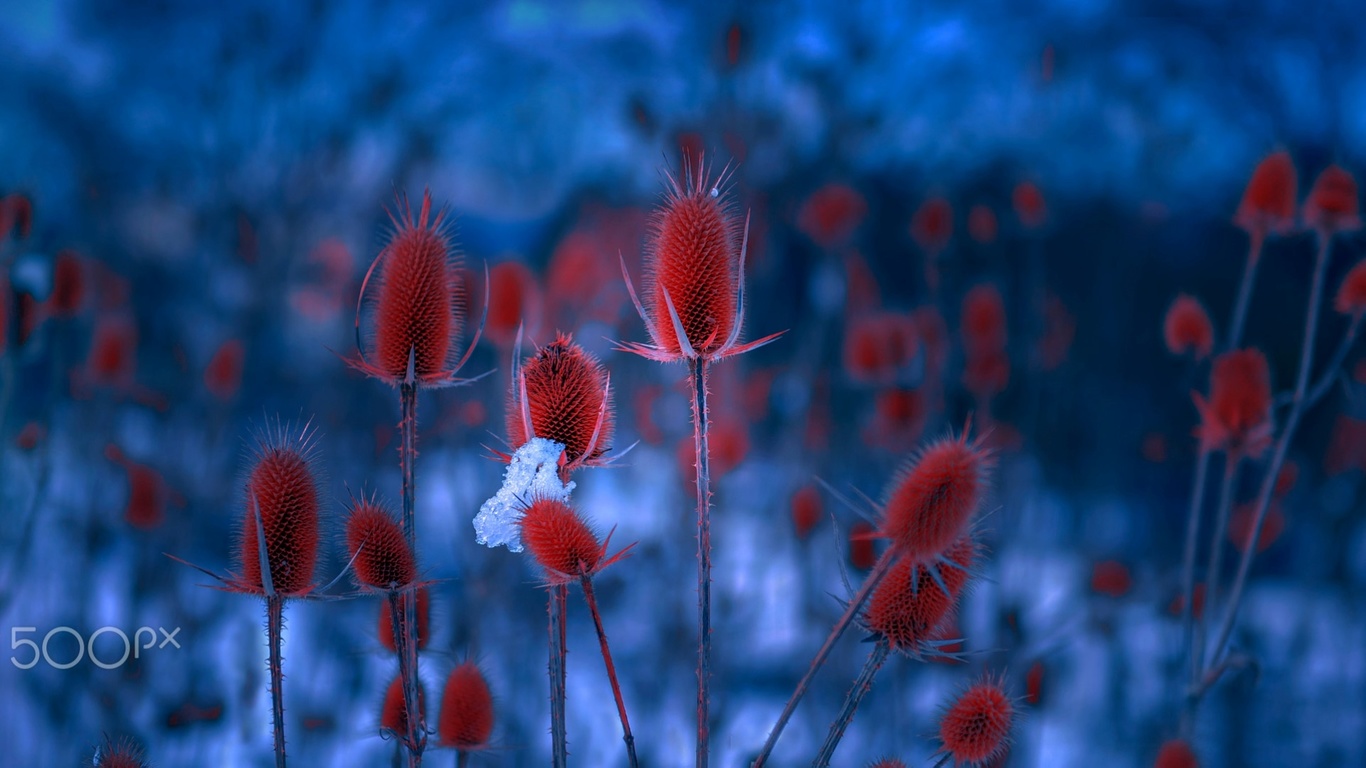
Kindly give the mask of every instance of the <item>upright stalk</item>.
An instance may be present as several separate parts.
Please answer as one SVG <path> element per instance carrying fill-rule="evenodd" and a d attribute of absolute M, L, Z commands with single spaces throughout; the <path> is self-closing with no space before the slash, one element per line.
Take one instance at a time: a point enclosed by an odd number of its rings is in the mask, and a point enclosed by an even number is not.
<path fill-rule="evenodd" d="M 396 619 L 395 640 L 400 652 L 400 667 L 404 683 L 405 705 L 409 714 L 410 766 L 419 766 L 426 743 L 426 730 L 425 717 L 418 702 L 417 627 L 416 590 L 407 590 L 399 594 L 399 603 L 396 607 L 401 614 L 401 622 Z M 417 386 L 411 371 L 407 380 L 400 384 L 401 423 L 400 462 L 402 478 L 402 524 L 409 549 L 416 559 L 417 553 L 415 530 L 415 473 L 417 418 Z"/>
<path fill-rule="evenodd" d="M 832 755 L 843 736 L 857 708 L 866 694 L 870 691 L 875 677 L 889 656 L 890 646 L 885 637 L 879 637 L 864 666 L 849 692 L 842 707 L 813 763 L 813 768 L 828 768 Z"/>
<path fill-rule="evenodd" d="M 1318 234 L 1319 246 L 1314 274 L 1312 279 L 1299 369 L 1291 407 L 1283 430 L 1274 450 L 1272 460 L 1259 490 L 1255 516 L 1248 543 L 1242 554 L 1237 572 L 1230 592 L 1228 605 L 1209 655 L 1209 669 L 1215 669 L 1219 663 L 1235 622 L 1253 557 L 1275 486 L 1291 440 L 1308 403 L 1307 393 L 1320 305 L 1322 298 L 1331 239 L 1325 231 Z M 1200 681 L 1200 693 L 1208 686 L 1204 681 Z"/>
<path fill-rule="evenodd" d="M 1184 597 L 1182 612 L 1183 634 L 1190 664 L 1189 675 L 1193 680 L 1200 672 L 1200 665 L 1196 658 L 1195 649 L 1197 644 L 1195 632 L 1194 609 L 1195 581 L 1194 570 L 1207 472 L 1211 454 L 1202 441 L 1197 460 L 1194 483 L 1189 505 L 1186 536 L 1184 550 L 1182 580 L 1182 593 Z"/>
<path fill-rule="evenodd" d="M 607 639 L 590 577 L 585 573 L 581 578 L 581 585 L 596 629 L 601 651 L 617 707 L 623 731 L 623 738 L 627 749 L 629 765 L 633 768 L 638 768 L 638 761 L 635 748 L 635 741 L 630 726 L 627 713 Z"/>
<path fill-rule="evenodd" d="M 1207 607 L 1217 605 L 1219 584 L 1224 546 L 1223 540 L 1226 535 L 1233 494 L 1240 458 L 1236 451 L 1230 450 L 1226 458 L 1226 465 L 1222 480 L 1214 530 L 1210 543 L 1208 563 L 1206 573 L 1206 596 L 1205 603 Z M 1191 683 L 1197 684 L 1203 667 L 1203 657 L 1205 641 L 1204 621 L 1196 622 L 1195 643 L 1190 649 L 1193 672 Z"/>
<path fill-rule="evenodd" d="M 269 669 L 271 680 L 271 686 L 274 748 L 276 768 L 286 768 L 284 717 L 282 682 L 282 657 L 281 653 L 283 620 L 283 597 L 277 593 L 266 597 L 269 655 Z"/>
<path fill-rule="evenodd" d="M 826 640 L 817 653 L 776 722 L 760 752 L 753 762 L 750 768 L 760 768 L 765 764 L 798 704 L 805 694 L 812 679 L 832 651 L 835 644 L 853 621 L 859 610 L 890 569 L 894 556 L 894 550 L 890 547 L 879 559 L 856 595 L 850 601 L 843 615 L 837 621 Z"/>
<path fill-rule="evenodd" d="M 709 687 L 711 648 L 711 575 L 710 516 L 710 475 L 708 433 L 707 377 L 707 360 L 698 356 L 690 361 L 690 376 L 692 387 L 692 405 L 694 424 L 698 529 L 698 630 L 699 634 L 697 672 L 697 739 L 696 768 L 707 768 L 709 753 Z"/>
<path fill-rule="evenodd" d="M 566 647 L 565 612 L 567 605 L 567 585 L 555 585 L 548 590 L 549 636 L 549 671 L 551 698 L 552 768 L 567 768 L 566 695 L 566 682 L 565 663 Z"/>

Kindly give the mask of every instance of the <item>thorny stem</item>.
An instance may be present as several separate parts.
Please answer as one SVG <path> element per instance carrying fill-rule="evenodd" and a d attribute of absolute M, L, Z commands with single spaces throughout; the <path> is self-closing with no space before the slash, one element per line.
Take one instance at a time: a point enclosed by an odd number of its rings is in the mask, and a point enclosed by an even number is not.
<path fill-rule="evenodd" d="M 401 673 L 404 679 L 405 705 L 409 714 L 409 737 L 410 765 L 419 765 L 426 743 L 426 731 L 425 716 L 419 706 L 418 691 L 416 590 L 407 590 L 399 594 L 402 621 L 395 615 L 395 640 L 399 644 Z M 410 373 L 408 380 L 400 384 L 401 423 L 400 462 L 402 478 L 402 523 L 409 550 L 417 557 L 415 529 L 415 473 L 417 418 L 417 386 Z"/>
<path fill-rule="evenodd" d="M 281 652 L 283 621 L 283 597 L 277 593 L 266 598 L 267 616 L 267 629 L 269 649 L 269 670 L 271 679 L 272 712 L 274 729 L 273 733 L 276 768 L 285 768 L 286 764 L 283 697 L 282 686 L 282 661 Z"/>
<path fill-rule="evenodd" d="M 854 682 L 836 719 L 832 724 L 825 740 L 813 763 L 813 768 L 828 768 L 832 755 L 851 721 L 857 708 L 866 694 L 870 691 L 875 677 L 889 656 L 890 646 L 885 637 L 879 637 L 862 670 Z"/>
<path fill-rule="evenodd" d="M 1216 510 L 1215 527 L 1210 542 L 1209 555 L 1206 573 L 1206 591 L 1205 604 L 1207 608 L 1217 604 L 1224 543 L 1240 459 L 1236 451 L 1229 451 L 1221 484 L 1218 506 Z M 1192 684 L 1196 684 L 1203 669 L 1203 657 L 1205 638 L 1205 629 L 1203 620 L 1196 623 L 1195 643 L 1190 649 L 1193 671 Z"/>
<path fill-rule="evenodd" d="M 400 669 L 400 676 L 403 682 L 406 718 L 409 733 L 402 735 L 409 753 L 409 766 L 421 765 L 421 758 L 426 742 L 425 728 L 422 724 L 424 719 L 419 697 L 419 685 L 415 633 L 410 630 L 404 614 L 405 607 L 412 602 L 410 598 L 411 591 L 405 592 L 391 590 L 388 596 L 390 612 Z"/>
<path fill-rule="evenodd" d="M 1300 365 L 1291 407 L 1285 426 L 1275 447 L 1272 459 L 1258 493 L 1256 512 L 1248 543 L 1242 554 L 1237 572 L 1229 596 L 1229 600 L 1214 643 L 1209 652 L 1209 669 L 1218 667 L 1235 622 L 1250 568 L 1273 492 L 1291 440 L 1303 413 L 1310 403 L 1307 399 L 1309 377 L 1313 359 L 1313 347 L 1331 243 L 1328 233 L 1320 231 L 1318 253 L 1310 291 Z M 1197 701 L 1214 681 L 1207 678 L 1198 684 L 1192 694 Z M 1351 333 L 1358 325 L 1354 320 Z"/>
<path fill-rule="evenodd" d="M 1210 460 L 1211 453 L 1202 442 L 1197 461 L 1195 477 L 1189 508 L 1183 561 L 1182 592 L 1184 599 L 1182 618 L 1185 643 L 1190 659 L 1190 676 L 1193 680 L 1199 673 L 1199 666 L 1194 650 L 1196 646 L 1194 614 L 1194 599 L 1195 585 L 1194 568 L 1208 465 Z"/>
<path fill-rule="evenodd" d="M 567 585 L 556 585 L 548 589 L 549 638 L 549 671 L 551 698 L 552 768 L 567 768 L 566 698 L 565 656 L 566 652 L 565 612 L 567 605 Z"/>
<path fill-rule="evenodd" d="M 1248 255 L 1230 327 L 1226 349 L 1236 349 L 1239 343 L 1249 306 L 1256 272 L 1266 234 L 1258 230 L 1254 230 L 1251 235 Z"/>
<path fill-rule="evenodd" d="M 699 636 L 697 674 L 698 687 L 697 706 L 697 741 L 696 768 L 704 768 L 708 765 L 709 741 L 709 686 L 711 651 L 711 607 L 710 476 L 708 433 L 709 426 L 707 396 L 707 361 L 703 358 L 694 358 L 690 364 L 690 377 L 692 385 L 692 405 L 694 424 L 698 527 L 698 630 Z"/>
<path fill-rule="evenodd" d="M 591 580 L 586 573 L 580 578 L 586 601 L 593 619 L 606 669 L 613 692 L 623 731 L 623 738 L 627 749 L 629 764 L 632 768 L 637 768 L 638 764 L 634 740 L 615 668 L 609 648 L 608 641 L 602 622 Z"/>
<path fill-rule="evenodd" d="M 772 752 L 778 739 L 807 690 L 811 681 L 833 649 L 835 644 L 847 629 L 869 596 L 889 571 L 894 557 L 894 548 L 889 548 L 881 556 L 857 593 L 850 601 L 843 615 L 838 619 L 826 640 L 817 653 L 773 727 L 761 751 L 752 763 L 750 768 L 761 768 Z"/>

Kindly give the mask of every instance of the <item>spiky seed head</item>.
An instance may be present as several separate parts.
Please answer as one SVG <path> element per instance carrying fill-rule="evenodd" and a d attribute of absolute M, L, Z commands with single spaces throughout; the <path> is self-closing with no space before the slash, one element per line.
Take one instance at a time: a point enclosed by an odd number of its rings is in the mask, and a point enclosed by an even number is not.
<path fill-rule="evenodd" d="M 896 478 L 887 499 L 881 533 L 891 540 L 902 556 L 918 562 L 928 562 L 943 552 L 967 531 L 983 495 L 987 477 L 993 458 L 980 439 L 968 442 L 966 431 L 958 437 L 947 437 L 930 444 Z"/>
<path fill-rule="evenodd" d="M 1352 174 L 1339 166 L 1334 165 L 1325 169 L 1317 178 L 1303 207 L 1303 218 L 1306 225 L 1319 231 L 1329 234 L 1352 232 L 1361 228 L 1362 224 L 1359 214 L 1358 190 L 1356 182 Z"/>
<path fill-rule="evenodd" d="M 487 746 L 494 727 L 494 712 L 491 692 L 479 668 L 472 662 L 465 662 L 451 671 L 444 689 L 437 730 L 441 745 L 463 750 L 477 750 Z"/>
<path fill-rule="evenodd" d="M 448 377 L 456 361 L 463 316 L 463 290 L 459 276 L 460 258 L 453 251 L 442 228 L 444 212 L 432 213 L 430 191 L 424 191 L 420 212 L 415 220 L 405 201 L 395 222 L 396 230 L 379 257 L 378 294 L 375 303 L 373 351 L 369 363 L 378 375 L 392 382 L 400 382 L 406 377 L 411 353 L 413 357 L 414 371 L 419 382 L 432 383 Z"/>
<path fill-rule="evenodd" d="M 146 759 L 146 751 L 130 738 L 126 737 L 115 739 L 106 735 L 103 740 L 96 748 L 94 754 L 87 764 L 95 768 L 149 768 L 150 764 Z"/>
<path fill-rule="evenodd" d="M 501 347 L 507 347 L 515 341 L 519 326 L 535 328 L 540 312 L 540 291 L 535 274 L 521 261 L 504 261 L 493 266 L 489 271 L 489 303 L 485 328 L 485 332 L 490 340 Z"/>
<path fill-rule="evenodd" d="M 561 501 L 553 499 L 536 499 L 529 504 L 520 521 L 522 540 L 536 561 L 554 581 L 594 572 L 602 557 L 602 545 L 584 520 L 573 508 Z"/>
<path fill-rule="evenodd" d="M 405 697 L 404 682 L 401 676 L 395 678 L 387 688 L 382 707 L 380 719 L 381 728 L 406 736 L 409 728 L 409 720 Z M 417 705 L 421 717 L 420 722 L 425 722 L 425 691 L 419 679 Z"/>
<path fill-rule="evenodd" d="M 1260 234 L 1289 232 L 1294 226 L 1297 194 L 1297 173 L 1292 159 L 1288 152 L 1281 150 L 1268 155 L 1255 167 L 1235 216 L 1235 223 L 1250 233 Z"/>
<path fill-rule="evenodd" d="M 867 205 L 862 195 L 846 184 L 833 183 L 822 187 L 812 194 L 801 207 L 797 219 L 799 229 L 821 247 L 832 248 L 846 241 L 857 228 L 867 212 Z"/>
<path fill-rule="evenodd" d="M 425 587 L 419 587 L 416 592 L 417 646 L 419 650 L 423 649 L 427 646 L 430 635 L 430 591 Z M 392 652 L 398 652 L 393 633 L 392 611 L 386 601 L 382 601 L 378 613 L 378 639 L 382 646 Z"/>
<path fill-rule="evenodd" d="M 894 758 L 882 758 L 870 764 L 868 768 L 906 768 L 906 764 L 902 760 Z"/>
<path fill-rule="evenodd" d="M 1361 260 L 1348 273 L 1342 282 L 1335 298 L 1335 309 L 1340 313 L 1355 317 L 1359 317 L 1366 313 L 1366 260 Z"/>
<path fill-rule="evenodd" d="M 1154 764 L 1154 768 L 1199 768 L 1199 762 L 1194 752 L 1186 741 L 1179 739 L 1173 739 L 1166 742 L 1161 746 Z"/>
<path fill-rule="evenodd" d="M 863 620 L 869 630 L 886 638 L 892 648 L 916 653 L 924 642 L 936 639 L 936 631 L 942 628 L 967 582 L 978 555 L 978 546 L 970 532 L 953 545 L 943 556 L 958 566 L 946 565 L 934 566 L 949 593 L 945 594 L 926 567 L 905 558 L 899 559 L 871 597 Z"/>
<path fill-rule="evenodd" d="M 553 342 L 539 349 L 521 368 L 533 435 L 526 434 L 519 382 L 514 382 L 507 417 L 509 443 L 515 450 L 533 437 L 540 437 L 565 445 L 565 462 L 572 466 L 594 462 L 602 458 L 609 448 L 613 429 L 614 414 L 610 394 L 606 389 L 607 373 L 597 359 L 573 342 L 570 334 L 559 334 Z"/>
<path fill-rule="evenodd" d="M 346 537 L 348 553 L 353 560 L 353 569 L 359 582 L 369 587 L 378 589 L 401 588 L 416 580 L 416 567 L 414 554 L 409 547 L 400 525 L 381 503 L 373 499 L 353 501 L 346 524 Z"/>
<path fill-rule="evenodd" d="M 238 553 L 241 590 L 264 595 L 259 546 L 256 509 L 258 505 L 273 587 L 278 593 L 289 596 L 306 593 L 313 587 L 313 577 L 318 558 L 320 491 L 314 444 L 316 436 L 308 427 L 297 430 L 278 423 L 274 429 L 259 435 L 256 456 L 245 487 Z"/>
<path fill-rule="evenodd" d="M 1212 323 L 1206 310 L 1202 303 L 1194 297 L 1186 294 L 1179 294 L 1166 313 L 1164 321 L 1164 339 L 1169 352 L 1174 355 L 1192 354 L 1196 359 L 1202 359 L 1212 351 L 1214 342 Z"/>
<path fill-rule="evenodd" d="M 1267 360 L 1260 350 L 1249 348 L 1227 352 L 1216 357 L 1211 372 L 1210 394 L 1208 401 L 1196 394 L 1196 404 L 1202 415 L 1202 422 L 1198 433 L 1208 449 L 1237 451 L 1246 456 L 1256 456 L 1266 447 L 1270 437 L 1271 389 Z"/>
<path fill-rule="evenodd" d="M 983 766 L 1003 753 L 1007 747 L 1010 730 L 1014 715 L 1014 705 L 999 681 L 984 679 L 965 690 L 941 716 L 939 731 L 942 744 L 941 752 L 950 754 L 956 764 Z"/>
<path fill-rule="evenodd" d="M 890 312 L 868 312 L 854 316 L 847 322 L 844 341 L 844 362 L 846 370 L 852 379 L 861 383 L 885 384 L 895 380 L 897 374 L 914 360 L 919 344 L 919 333 L 913 318 L 906 314 Z"/>
<path fill-rule="evenodd" d="M 702 357 L 722 350 L 730 339 L 737 319 L 739 295 L 738 279 L 742 225 L 726 192 L 724 178 L 714 179 L 701 157 L 685 156 L 681 179 L 673 179 L 664 202 L 651 216 L 646 252 L 645 293 L 642 299 L 655 335 L 654 344 L 671 355 L 683 354 L 668 306 L 671 301 L 688 343 Z"/>

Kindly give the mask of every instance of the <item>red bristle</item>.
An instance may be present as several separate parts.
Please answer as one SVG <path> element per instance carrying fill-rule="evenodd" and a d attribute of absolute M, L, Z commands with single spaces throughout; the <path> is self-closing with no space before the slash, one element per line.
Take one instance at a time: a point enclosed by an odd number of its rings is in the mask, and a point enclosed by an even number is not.
<path fill-rule="evenodd" d="M 791 498 L 791 513 L 794 526 L 798 539 L 805 539 L 820 521 L 823 515 L 823 503 L 818 489 L 812 485 L 806 485 L 796 491 Z"/>
<path fill-rule="evenodd" d="M 1121 597 L 1128 593 L 1132 587 L 1132 578 L 1128 568 L 1122 563 L 1112 560 L 1098 561 L 1093 565 L 1090 585 L 1093 592 L 1097 594 L 1115 598 Z"/>
<path fill-rule="evenodd" d="M 1174 355 L 1192 354 L 1197 359 L 1201 359 L 1212 351 L 1214 343 L 1212 323 L 1202 303 L 1192 295 L 1180 294 L 1173 302 L 1166 314 L 1164 321 L 1164 339 L 1169 352 Z"/>
<path fill-rule="evenodd" d="M 256 461 L 247 480 L 239 544 L 238 565 L 241 576 L 239 589 L 264 595 L 258 540 L 256 507 L 258 506 L 274 590 L 283 595 L 303 594 L 311 589 L 318 556 L 320 493 L 317 474 L 311 455 L 312 433 L 305 429 L 296 434 L 288 434 L 284 428 L 279 428 L 274 435 L 260 437 Z"/>
<path fill-rule="evenodd" d="M 893 758 L 881 758 L 870 764 L 868 768 L 906 768 L 906 764 L 901 760 Z"/>
<path fill-rule="evenodd" d="M 535 274 L 523 263 L 516 261 L 507 261 L 494 265 L 489 272 L 489 303 L 484 331 L 492 342 L 505 348 L 515 341 L 519 327 L 524 327 L 527 333 L 534 333 L 540 314 L 540 293 Z"/>
<path fill-rule="evenodd" d="M 454 668 L 447 680 L 443 694 L 437 730 L 442 746 L 465 750 L 481 749 L 487 746 L 494 727 L 493 699 L 488 685 L 478 667 L 473 662 L 466 662 Z"/>
<path fill-rule="evenodd" d="M 1164 743 L 1160 749 L 1153 768 L 1200 768 L 1198 759 L 1188 743 L 1180 739 L 1173 739 Z"/>
<path fill-rule="evenodd" d="M 416 592 L 417 645 L 419 650 L 427 646 L 430 633 L 430 591 L 425 587 L 420 587 Z M 392 612 L 387 602 L 382 602 L 379 609 L 378 630 L 378 639 L 382 646 L 392 652 L 396 652 L 397 648 L 394 638 L 393 631 Z"/>
<path fill-rule="evenodd" d="M 1352 174 L 1339 166 L 1334 165 L 1327 168 L 1318 176 L 1304 204 L 1303 219 L 1307 226 L 1328 234 L 1351 232 L 1361 228 L 1357 184 Z"/>
<path fill-rule="evenodd" d="M 916 242 L 923 251 L 933 254 L 937 254 L 946 248 L 953 234 L 953 211 L 948 201 L 941 197 L 931 197 L 925 201 L 915 213 L 912 220 L 911 233 Z"/>
<path fill-rule="evenodd" d="M 416 221 L 407 209 L 401 212 L 396 231 L 380 257 L 378 295 L 375 305 L 374 351 L 369 363 L 388 379 L 401 382 L 406 376 L 411 351 L 417 380 L 429 382 L 447 378 L 457 359 L 457 344 L 460 336 L 463 299 L 458 273 L 459 263 L 441 229 L 444 213 L 439 212 L 432 216 L 430 192 L 424 191 L 422 205 Z"/>
<path fill-rule="evenodd" d="M 232 400 L 241 386 L 244 357 L 244 347 L 241 341 L 236 339 L 229 339 L 219 346 L 205 368 L 203 379 L 206 388 L 212 396 L 223 402 Z"/>
<path fill-rule="evenodd" d="M 939 731 L 943 746 L 940 751 L 950 754 L 955 763 L 982 766 L 1000 755 L 1006 748 L 1014 713 L 1014 705 L 997 681 L 985 680 L 967 688 L 941 717 Z"/>
<path fill-rule="evenodd" d="M 993 243 L 997 236 L 998 227 L 996 215 L 989 206 L 979 204 L 972 207 L 968 217 L 968 231 L 973 240 L 980 244 L 987 245 Z"/>
<path fill-rule="evenodd" d="M 575 466 L 600 459 L 610 447 L 614 417 L 610 394 L 606 389 L 607 373 L 597 359 L 572 342 L 571 335 L 559 334 L 555 341 L 543 347 L 523 364 L 521 372 L 534 435 L 565 445 L 565 463 Z M 515 381 L 507 414 L 508 443 L 515 449 L 527 442 L 521 394 L 522 382 Z"/>
<path fill-rule="evenodd" d="M 989 452 L 977 441 L 969 443 L 964 433 L 958 438 L 945 438 L 929 445 L 897 478 L 888 497 L 882 531 L 900 550 L 902 555 L 916 561 L 923 562 L 941 553 L 965 533 L 980 502 L 984 489 L 986 475 L 992 461 Z"/>
<path fill-rule="evenodd" d="M 90 764 L 98 768 L 147 768 L 149 764 L 146 759 L 145 751 L 129 738 L 122 738 L 115 740 L 110 737 L 106 736 L 104 740 L 96 749 L 95 754 Z"/>
<path fill-rule="evenodd" d="M 870 570 L 877 561 L 875 542 L 876 529 L 870 524 L 860 520 L 852 525 L 849 530 L 849 549 L 848 554 L 850 565 L 859 570 Z"/>
<path fill-rule="evenodd" d="M 670 354 L 681 355 L 681 347 L 665 297 L 671 301 L 687 341 L 698 354 L 705 355 L 721 350 L 731 338 L 738 309 L 738 274 L 742 226 L 726 196 L 722 179 L 711 180 L 700 156 L 685 155 L 682 180 L 675 180 L 663 206 L 651 217 L 646 260 L 646 288 L 642 300 L 656 336 L 655 345 Z"/>
<path fill-rule="evenodd" d="M 860 224 L 867 212 L 867 205 L 862 196 L 849 185 L 834 183 L 822 187 L 812 194 L 801 207 L 797 218 L 798 228 L 818 245 L 824 248 L 832 248 L 847 240 Z"/>
<path fill-rule="evenodd" d="M 53 286 L 47 302 L 48 309 L 54 317 L 65 318 L 73 316 L 80 311 L 84 303 L 86 288 L 85 274 L 81 258 L 74 250 L 63 250 L 57 254 L 53 270 Z"/>
<path fill-rule="evenodd" d="M 1249 232 L 1261 234 L 1287 232 L 1294 226 L 1297 194 L 1297 182 L 1295 166 L 1288 152 L 1279 151 L 1265 157 L 1254 170 L 1235 216 L 1235 223 Z"/>
<path fill-rule="evenodd" d="M 1335 309 L 1340 313 L 1358 317 L 1366 313 L 1366 260 L 1362 260 L 1351 269 L 1343 280 L 1335 298 Z"/>
<path fill-rule="evenodd" d="M 1258 350 L 1250 348 L 1223 353 L 1215 359 L 1211 373 L 1210 397 L 1208 401 L 1197 394 L 1194 398 L 1203 418 L 1198 433 L 1208 448 L 1235 450 L 1254 457 L 1269 443 L 1271 391 L 1266 357 Z"/>
<path fill-rule="evenodd" d="M 967 569 L 972 567 L 976 558 L 976 545 L 970 536 L 964 536 L 945 556 L 962 568 L 942 564 L 935 566 L 949 594 L 945 594 L 928 570 L 911 560 L 903 558 L 897 561 L 871 597 L 865 613 L 865 624 L 870 631 L 882 635 L 893 648 L 915 651 L 924 643 L 932 639 L 949 615 L 968 578 Z"/>
<path fill-rule="evenodd" d="M 1034 229 L 1043 225 L 1047 219 L 1048 212 L 1046 202 L 1041 191 L 1033 182 L 1023 181 L 1016 185 L 1012 193 L 1012 205 L 1016 215 L 1022 225 L 1029 229 Z"/>
<path fill-rule="evenodd" d="M 405 700 L 404 682 L 402 677 L 396 677 L 387 689 L 383 702 L 380 718 L 380 727 L 406 737 L 409 726 L 408 712 Z M 421 722 L 425 722 L 425 689 L 418 680 L 417 705 Z"/>
<path fill-rule="evenodd" d="M 540 566 L 544 568 L 553 580 L 594 572 L 602 556 L 602 546 L 597 537 L 575 510 L 562 502 L 551 499 L 538 499 L 529 504 L 520 521 L 522 539 L 528 550 Z"/>
<path fill-rule="evenodd" d="M 403 588 L 416 580 L 416 567 L 414 554 L 409 547 L 401 526 L 381 504 L 373 499 L 354 501 L 346 525 L 346 542 L 354 573 L 361 584 L 378 589 Z"/>

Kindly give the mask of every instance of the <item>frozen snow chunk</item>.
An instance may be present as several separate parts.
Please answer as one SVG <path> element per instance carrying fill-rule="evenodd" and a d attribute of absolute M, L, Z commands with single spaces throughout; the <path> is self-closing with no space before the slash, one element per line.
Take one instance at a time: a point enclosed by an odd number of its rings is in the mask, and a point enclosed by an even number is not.
<path fill-rule="evenodd" d="M 495 495 L 482 504 L 473 521 L 478 543 L 491 547 L 506 546 L 513 552 L 522 552 L 519 522 L 527 504 L 536 499 L 552 499 L 567 503 L 575 482 L 561 483 L 558 473 L 558 461 L 564 450 L 565 445 L 543 438 L 533 438 L 515 451 L 506 470 L 502 486 Z"/>

